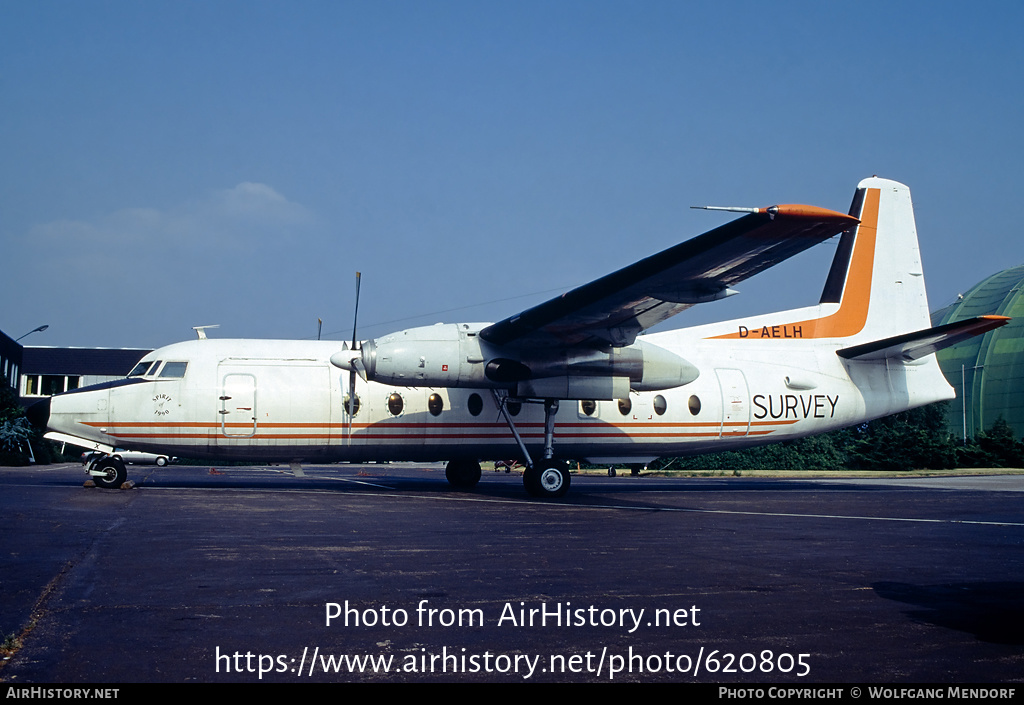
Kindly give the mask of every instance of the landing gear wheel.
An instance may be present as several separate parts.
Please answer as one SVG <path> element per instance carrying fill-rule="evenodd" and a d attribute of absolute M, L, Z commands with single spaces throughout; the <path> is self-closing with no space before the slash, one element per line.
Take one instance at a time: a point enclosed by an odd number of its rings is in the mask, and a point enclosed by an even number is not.
<path fill-rule="evenodd" d="M 92 475 L 92 479 L 97 487 L 109 489 L 117 489 L 126 481 L 127 475 L 125 467 L 123 463 L 119 458 L 113 457 L 109 457 L 97 461 L 94 469 L 102 474 L 96 475 Z"/>
<path fill-rule="evenodd" d="M 161 456 L 156 459 L 156 465 L 160 467 L 165 467 L 168 463 L 168 459 L 165 457 Z"/>
<path fill-rule="evenodd" d="M 558 498 L 564 496 L 569 489 L 571 477 L 569 471 L 568 466 L 565 462 L 553 460 L 545 460 L 532 467 L 528 467 L 524 473 L 524 486 L 527 492 L 532 496 L 543 498 Z"/>
<path fill-rule="evenodd" d="M 479 463 L 473 460 L 451 460 L 446 467 L 446 478 L 450 484 L 454 487 L 462 489 L 468 489 L 473 487 L 478 483 L 481 478 L 481 467 Z"/>

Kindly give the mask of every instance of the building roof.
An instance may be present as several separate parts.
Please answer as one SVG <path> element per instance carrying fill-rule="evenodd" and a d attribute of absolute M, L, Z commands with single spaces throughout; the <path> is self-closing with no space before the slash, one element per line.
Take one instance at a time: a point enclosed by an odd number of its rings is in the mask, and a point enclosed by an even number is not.
<path fill-rule="evenodd" d="M 21 369 L 22 374 L 98 375 L 103 376 L 126 376 L 140 359 L 151 351 L 147 349 L 118 349 L 51 347 L 24 347 Z"/>

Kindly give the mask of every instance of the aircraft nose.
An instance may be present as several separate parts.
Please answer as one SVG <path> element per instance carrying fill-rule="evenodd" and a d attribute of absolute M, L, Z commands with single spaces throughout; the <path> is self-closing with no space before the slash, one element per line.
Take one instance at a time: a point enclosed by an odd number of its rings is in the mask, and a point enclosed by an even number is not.
<path fill-rule="evenodd" d="M 32 425 L 43 432 L 47 431 L 50 414 L 50 398 L 46 398 L 33 404 L 26 409 L 26 416 Z"/>

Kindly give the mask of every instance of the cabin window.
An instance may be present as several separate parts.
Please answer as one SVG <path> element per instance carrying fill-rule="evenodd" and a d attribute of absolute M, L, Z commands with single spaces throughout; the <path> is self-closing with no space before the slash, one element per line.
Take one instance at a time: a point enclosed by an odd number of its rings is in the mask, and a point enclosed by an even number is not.
<path fill-rule="evenodd" d="M 404 406 L 404 401 L 401 395 L 397 392 L 393 392 L 388 398 L 387 404 L 389 411 L 393 416 L 397 416 L 402 413 Z"/>
<path fill-rule="evenodd" d="M 431 415 L 436 416 L 440 415 L 444 408 L 444 402 L 442 397 L 439 394 L 435 393 L 428 398 L 428 409 Z"/>
<path fill-rule="evenodd" d="M 343 400 L 344 408 L 345 413 L 349 413 L 353 416 L 359 413 L 360 405 L 360 398 L 356 394 L 353 400 L 349 393 L 345 393 Z M 350 400 L 353 402 L 350 410 Z"/>
<path fill-rule="evenodd" d="M 509 414 L 513 416 L 518 416 L 522 409 L 522 402 L 516 401 L 506 401 L 506 408 Z"/>
<path fill-rule="evenodd" d="M 694 416 L 698 415 L 701 409 L 701 404 L 700 399 L 695 395 L 689 396 L 688 406 L 690 413 Z"/>
<path fill-rule="evenodd" d="M 654 410 L 656 414 L 660 416 L 665 414 L 667 410 L 667 402 L 665 398 L 661 395 L 656 395 L 654 399 Z"/>
<path fill-rule="evenodd" d="M 160 374 L 160 378 L 184 378 L 187 366 L 187 362 L 177 362 L 169 361 L 164 366 Z"/>
<path fill-rule="evenodd" d="M 596 400 L 580 400 L 580 408 L 583 414 L 587 416 L 592 416 L 595 414 L 597 407 Z"/>
<path fill-rule="evenodd" d="M 474 393 L 469 396 L 467 403 L 467 407 L 472 416 L 477 416 L 482 412 L 483 406 L 483 401 L 479 394 Z"/>
<path fill-rule="evenodd" d="M 625 416 L 630 414 L 632 405 L 629 398 L 618 399 L 618 408 L 621 415 Z"/>

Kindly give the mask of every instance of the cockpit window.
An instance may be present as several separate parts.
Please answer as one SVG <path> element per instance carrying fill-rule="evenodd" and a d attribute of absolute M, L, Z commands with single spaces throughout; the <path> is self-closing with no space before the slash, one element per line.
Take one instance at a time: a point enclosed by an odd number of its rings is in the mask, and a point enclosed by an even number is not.
<path fill-rule="evenodd" d="M 151 361 L 140 361 L 127 376 L 130 377 L 144 376 L 146 372 L 152 363 Z"/>
<path fill-rule="evenodd" d="M 187 362 L 179 362 L 169 361 L 164 366 L 159 375 L 162 378 L 180 378 L 184 377 L 187 366 Z"/>
<path fill-rule="evenodd" d="M 160 367 L 164 363 L 160 360 L 152 362 L 152 365 L 145 374 L 145 376 L 155 376 Z"/>

